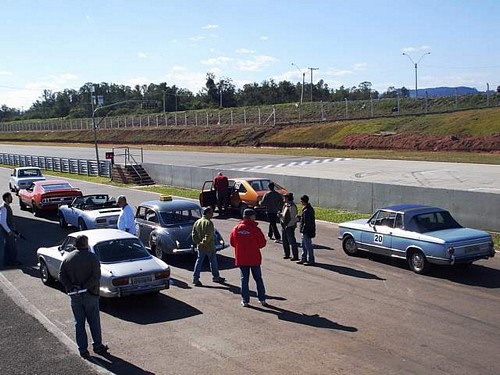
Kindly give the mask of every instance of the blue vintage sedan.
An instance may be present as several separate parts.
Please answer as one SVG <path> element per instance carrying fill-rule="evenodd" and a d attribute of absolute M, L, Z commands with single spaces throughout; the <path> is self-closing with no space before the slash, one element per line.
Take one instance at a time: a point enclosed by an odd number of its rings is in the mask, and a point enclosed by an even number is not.
<path fill-rule="evenodd" d="M 406 204 L 382 208 L 376 211 L 371 218 L 352 221 L 339 224 L 340 233 L 339 238 L 346 254 L 354 256 L 359 250 L 407 260 L 411 269 L 417 273 L 425 273 L 431 264 L 449 265 L 468 264 L 480 259 L 487 259 L 494 256 L 495 252 L 491 235 L 487 232 L 463 227 L 454 219 L 448 211 L 440 208 L 414 204 Z"/>

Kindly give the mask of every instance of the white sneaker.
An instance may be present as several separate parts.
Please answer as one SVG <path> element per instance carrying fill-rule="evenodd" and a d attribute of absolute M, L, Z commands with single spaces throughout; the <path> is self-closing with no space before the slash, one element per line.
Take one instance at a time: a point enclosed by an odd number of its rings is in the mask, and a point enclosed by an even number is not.
<path fill-rule="evenodd" d="M 249 305 L 249 303 L 242 301 L 241 302 L 241 306 L 244 307 L 248 307 Z"/>

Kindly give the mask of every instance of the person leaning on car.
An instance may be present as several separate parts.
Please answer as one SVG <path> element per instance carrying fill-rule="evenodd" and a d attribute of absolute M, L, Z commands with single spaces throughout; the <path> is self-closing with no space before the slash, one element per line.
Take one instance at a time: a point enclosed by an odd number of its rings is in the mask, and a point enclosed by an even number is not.
<path fill-rule="evenodd" d="M 118 229 L 136 235 L 136 231 L 134 217 L 134 213 L 132 207 L 127 203 L 127 199 L 124 195 L 120 195 L 117 199 L 117 204 L 122 210 L 119 216 L 117 224 Z"/>
<path fill-rule="evenodd" d="M 93 342 L 93 351 L 98 354 L 103 354 L 107 352 L 108 347 L 102 343 L 102 339 L 99 309 L 99 299 L 100 281 L 101 273 L 99 261 L 95 253 L 89 252 L 88 237 L 84 235 L 79 235 L 76 239 L 75 243 L 76 249 L 70 253 L 62 262 L 59 270 L 59 274 L 58 278 L 71 298 L 71 306 L 75 321 L 76 341 L 81 357 L 89 357 L 87 332 L 86 334 L 85 321 L 89 324 Z"/>
<path fill-rule="evenodd" d="M 275 191 L 275 185 L 272 181 L 268 185 L 269 190 L 264 196 L 260 204 L 266 207 L 266 212 L 268 219 L 269 223 L 268 238 L 273 240 L 273 235 L 274 233 L 274 238 L 277 242 L 281 240 L 281 236 L 278 229 L 277 224 L 279 221 L 279 212 L 281 211 L 283 204 L 283 198 L 281 194 Z"/>

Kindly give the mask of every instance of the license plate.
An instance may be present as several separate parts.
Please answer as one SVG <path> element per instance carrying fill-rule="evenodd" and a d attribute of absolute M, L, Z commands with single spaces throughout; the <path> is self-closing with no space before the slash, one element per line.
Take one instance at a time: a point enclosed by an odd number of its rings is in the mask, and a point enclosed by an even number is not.
<path fill-rule="evenodd" d="M 148 275 L 150 276 L 146 276 L 136 277 L 132 278 L 132 284 L 141 284 L 153 281 L 153 279 L 152 275 Z"/>
<path fill-rule="evenodd" d="M 475 253 L 479 252 L 481 248 L 479 247 L 481 246 L 470 246 L 465 249 L 465 252 L 466 254 Z"/>

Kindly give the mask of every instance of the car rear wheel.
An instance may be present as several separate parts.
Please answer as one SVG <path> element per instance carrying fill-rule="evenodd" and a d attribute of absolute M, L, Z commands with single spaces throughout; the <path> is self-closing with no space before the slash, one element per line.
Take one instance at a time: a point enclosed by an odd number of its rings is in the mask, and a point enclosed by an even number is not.
<path fill-rule="evenodd" d="M 79 218 L 78 221 L 78 227 L 79 231 L 82 231 L 87 230 L 87 226 L 82 218 Z"/>
<path fill-rule="evenodd" d="M 248 208 L 248 205 L 243 203 L 241 203 L 239 208 L 240 210 L 240 215 L 242 219 L 244 215 L 244 210 Z"/>
<path fill-rule="evenodd" d="M 408 258 L 408 262 L 411 270 L 418 274 L 423 274 L 428 270 L 429 266 L 429 264 L 424 254 L 419 250 L 415 250 L 410 253 L 410 254 Z"/>
<path fill-rule="evenodd" d="M 27 210 L 27 207 L 21 199 L 20 197 L 19 200 L 19 205 L 21 210 Z"/>
<path fill-rule="evenodd" d="M 44 260 L 40 260 L 40 272 L 42 283 L 49 286 L 54 284 L 55 283 L 55 279 L 50 275 L 46 262 Z"/>
<path fill-rule="evenodd" d="M 32 214 L 33 212 L 34 216 L 40 216 L 40 211 L 37 206 L 35 202 L 33 200 L 31 203 Z"/>
<path fill-rule="evenodd" d="M 357 245 L 353 237 L 349 235 L 344 238 L 342 242 L 342 246 L 344 251 L 347 255 L 352 256 L 357 255 L 358 251 Z"/>
<path fill-rule="evenodd" d="M 66 221 L 62 212 L 59 212 L 59 224 L 61 228 L 66 228 L 68 225 Z"/>

